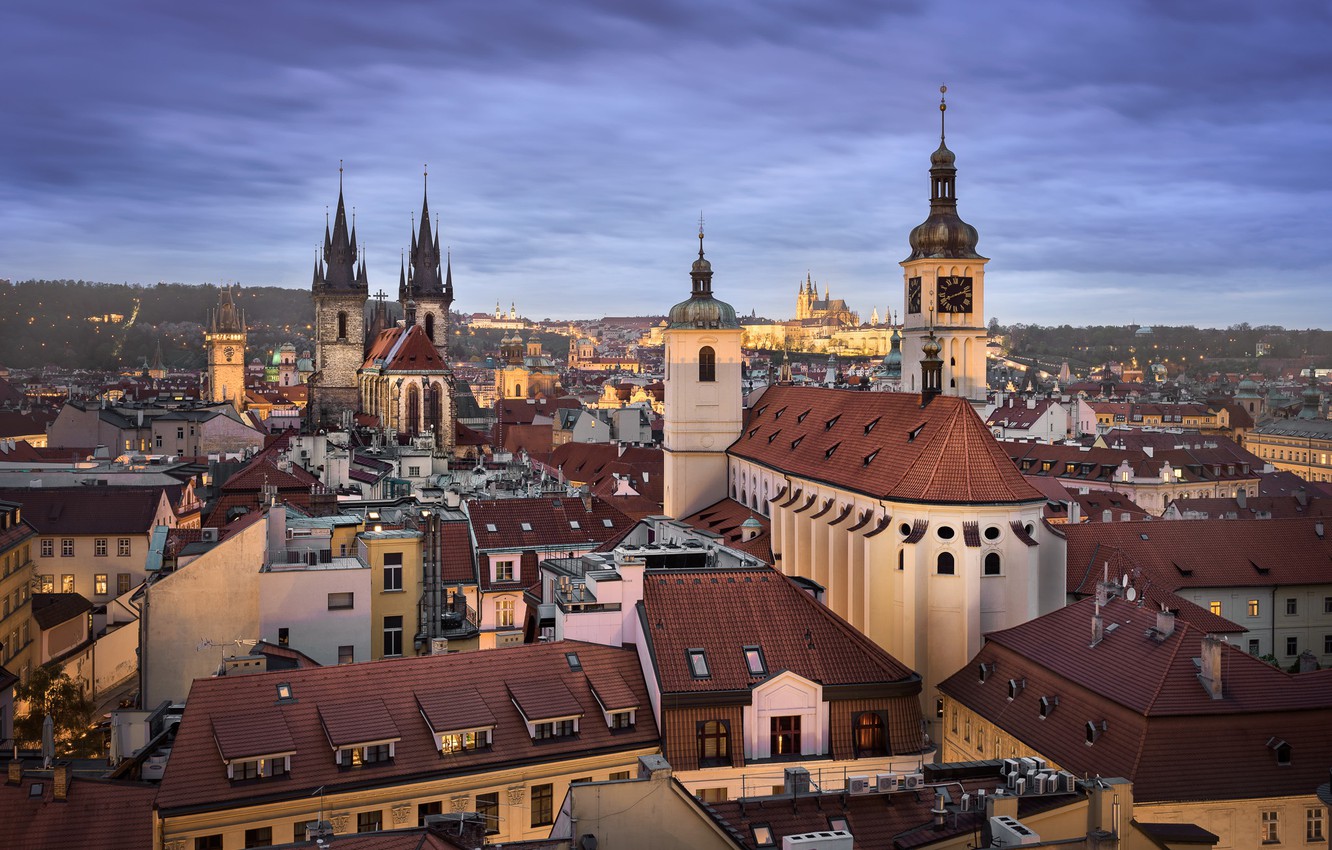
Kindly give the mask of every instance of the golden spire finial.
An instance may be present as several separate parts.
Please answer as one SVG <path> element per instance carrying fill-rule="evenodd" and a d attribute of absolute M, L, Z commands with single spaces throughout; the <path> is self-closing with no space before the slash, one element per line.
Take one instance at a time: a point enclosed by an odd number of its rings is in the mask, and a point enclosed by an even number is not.
<path fill-rule="evenodd" d="M 941 96 L 939 108 L 941 113 L 941 144 L 944 140 L 945 136 L 945 115 L 947 106 L 945 97 L 947 90 L 947 85 L 941 85 L 939 89 Z"/>

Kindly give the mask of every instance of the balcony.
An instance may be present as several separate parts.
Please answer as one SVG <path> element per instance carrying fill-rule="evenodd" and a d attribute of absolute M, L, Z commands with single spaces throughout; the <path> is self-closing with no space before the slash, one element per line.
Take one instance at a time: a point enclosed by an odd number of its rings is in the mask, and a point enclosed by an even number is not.
<path fill-rule="evenodd" d="M 368 569 L 368 565 L 354 554 L 344 555 L 334 553 L 330 548 L 304 547 L 294 547 L 275 549 L 267 549 L 263 571 L 275 572 L 313 570 Z"/>
<path fill-rule="evenodd" d="M 439 637 L 455 640 L 467 639 L 478 635 L 480 631 L 479 618 L 478 612 L 471 606 L 464 602 L 456 601 L 450 606 L 446 607 L 440 616 Z"/>

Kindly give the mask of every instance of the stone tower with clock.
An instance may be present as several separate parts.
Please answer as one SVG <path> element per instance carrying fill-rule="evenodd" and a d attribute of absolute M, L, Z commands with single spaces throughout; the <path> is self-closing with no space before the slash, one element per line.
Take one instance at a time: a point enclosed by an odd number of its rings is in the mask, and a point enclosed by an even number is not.
<path fill-rule="evenodd" d="M 364 256 L 359 258 L 354 222 L 348 227 L 343 194 L 340 168 L 339 195 L 331 233 L 327 224 L 322 257 L 316 260 L 312 286 L 315 317 L 315 372 L 309 381 L 308 420 L 312 429 L 335 427 L 360 406 L 357 372 L 363 361 L 366 348 L 365 307 L 368 297 L 368 283 Z"/>
<path fill-rule="evenodd" d="M 923 359 L 925 342 L 932 334 L 940 349 L 937 356 L 942 360 L 941 392 L 983 404 L 986 396 L 986 331 L 984 315 L 984 270 L 988 259 L 977 253 L 978 231 L 959 217 L 957 210 L 955 156 L 944 142 L 943 119 L 946 103 L 941 99 L 941 144 L 931 156 L 930 180 L 931 194 L 929 218 L 910 232 L 911 254 L 903 261 L 905 305 L 902 358 L 905 365 L 918 363 Z M 919 392 L 922 388 L 909 365 L 903 373 L 903 391 Z"/>
<path fill-rule="evenodd" d="M 691 297 L 671 308 L 663 336 L 665 344 L 664 513 L 680 520 L 727 497 L 727 450 L 742 432 L 742 329 L 733 306 L 712 297 L 712 266 L 704 256 L 702 227 L 700 222 L 698 257 L 691 266 Z"/>
<path fill-rule="evenodd" d="M 243 314 L 236 308 L 231 288 L 222 288 L 219 294 L 219 305 L 211 315 L 205 338 L 208 360 L 208 397 L 211 402 L 230 402 L 241 412 L 245 407 L 245 354 L 247 331 Z"/>

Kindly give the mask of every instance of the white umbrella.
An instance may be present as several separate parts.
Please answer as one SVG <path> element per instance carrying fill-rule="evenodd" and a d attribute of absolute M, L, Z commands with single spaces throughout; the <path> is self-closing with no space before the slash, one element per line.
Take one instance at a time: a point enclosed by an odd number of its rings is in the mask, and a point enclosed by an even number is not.
<path fill-rule="evenodd" d="M 52 767 L 55 756 L 54 729 L 54 722 L 52 716 L 48 713 L 43 721 L 41 749 L 44 768 L 48 769 Z"/>

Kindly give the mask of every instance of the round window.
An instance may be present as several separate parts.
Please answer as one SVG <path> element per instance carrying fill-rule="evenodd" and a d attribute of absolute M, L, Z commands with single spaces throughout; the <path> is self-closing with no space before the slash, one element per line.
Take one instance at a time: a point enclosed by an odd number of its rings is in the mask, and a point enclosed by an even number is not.
<path fill-rule="evenodd" d="M 912 530 L 912 526 L 907 523 L 902 523 L 899 527 L 899 531 L 903 537 L 909 536 Z"/>
<path fill-rule="evenodd" d="M 953 527 L 944 525 L 946 526 L 940 526 L 937 531 L 937 536 L 943 540 L 950 540 L 956 535 Z"/>
<path fill-rule="evenodd" d="M 986 540 L 994 541 L 1000 537 L 1001 532 L 999 526 L 989 526 L 984 531 L 984 536 Z"/>
<path fill-rule="evenodd" d="M 1034 524 L 1029 522 L 1024 527 L 1025 530 L 1028 536 L 1034 535 L 1035 528 Z"/>

